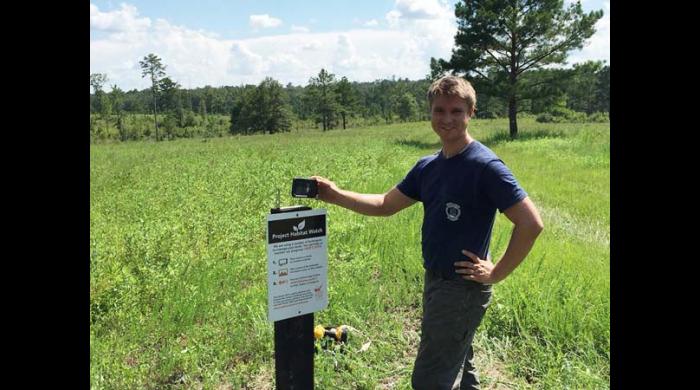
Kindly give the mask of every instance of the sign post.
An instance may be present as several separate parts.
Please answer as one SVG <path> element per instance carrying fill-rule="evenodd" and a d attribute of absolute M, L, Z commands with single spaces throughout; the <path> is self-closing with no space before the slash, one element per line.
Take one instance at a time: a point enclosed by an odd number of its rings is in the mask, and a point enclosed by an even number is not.
<path fill-rule="evenodd" d="M 305 205 L 272 209 L 267 219 L 268 287 L 268 320 L 274 322 L 275 332 L 275 380 L 277 389 L 313 389 L 314 323 L 314 312 L 325 309 L 328 305 L 327 284 L 327 240 L 326 211 L 322 209 L 313 210 Z"/>

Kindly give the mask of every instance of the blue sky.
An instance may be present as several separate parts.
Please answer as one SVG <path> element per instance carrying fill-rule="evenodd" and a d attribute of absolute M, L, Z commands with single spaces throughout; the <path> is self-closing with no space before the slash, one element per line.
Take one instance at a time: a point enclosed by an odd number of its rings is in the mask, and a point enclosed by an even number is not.
<path fill-rule="evenodd" d="M 323 67 L 340 76 L 346 76 L 353 81 L 369 81 L 393 76 L 412 79 L 422 78 L 429 72 L 429 57 L 449 58 L 455 32 L 454 1 L 438 0 L 363 0 L 322 2 L 306 0 L 284 1 L 260 0 L 216 1 L 145 1 L 137 0 L 121 2 L 91 0 L 90 59 L 90 73 L 107 73 L 110 84 L 118 84 L 122 89 L 145 88 L 148 82 L 140 77 L 138 61 L 150 52 L 158 54 L 167 66 L 166 72 L 185 87 L 235 85 L 258 82 L 268 75 L 285 84 L 303 85 Z M 598 31 L 584 49 L 570 54 L 570 64 L 587 60 L 609 60 L 609 1 L 587 0 L 581 2 L 585 11 L 603 9 L 605 14 L 598 26 Z"/>
<path fill-rule="evenodd" d="M 370 0 L 338 1 L 298 0 L 289 1 L 252 0 L 215 1 L 208 0 L 196 1 L 142 1 L 138 0 L 125 2 L 136 7 L 141 15 L 153 18 L 163 18 L 176 25 L 180 25 L 195 29 L 202 29 L 219 34 L 223 38 L 237 39 L 272 34 L 282 34 L 289 31 L 292 25 L 308 28 L 317 32 L 342 31 L 358 27 L 360 21 L 368 21 L 372 19 L 383 19 L 385 14 L 393 9 L 394 1 Z M 249 15 L 258 15 L 267 14 L 283 21 L 279 27 L 272 27 L 254 32 L 249 25 Z M 118 9 L 121 2 L 107 1 L 90 1 L 104 11 Z"/>

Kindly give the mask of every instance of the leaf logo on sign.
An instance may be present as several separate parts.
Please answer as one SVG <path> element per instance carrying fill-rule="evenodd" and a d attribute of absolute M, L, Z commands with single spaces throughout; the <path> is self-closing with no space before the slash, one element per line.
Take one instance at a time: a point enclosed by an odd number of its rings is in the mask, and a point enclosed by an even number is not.
<path fill-rule="evenodd" d="M 302 220 L 299 224 L 298 226 L 293 226 L 293 230 L 296 232 L 301 231 L 305 226 L 305 220 Z"/>

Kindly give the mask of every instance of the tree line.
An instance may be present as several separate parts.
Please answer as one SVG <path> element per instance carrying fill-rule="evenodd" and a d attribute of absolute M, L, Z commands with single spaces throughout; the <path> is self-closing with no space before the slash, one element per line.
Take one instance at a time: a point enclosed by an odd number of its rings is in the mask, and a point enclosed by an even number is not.
<path fill-rule="evenodd" d="M 386 79 L 369 82 L 353 82 L 322 69 L 306 86 L 284 85 L 269 76 L 257 85 L 226 86 L 185 89 L 164 74 L 147 89 L 125 91 L 112 84 L 110 93 L 105 91 L 109 76 L 102 74 L 91 74 L 91 84 L 93 91 L 90 96 L 91 135 L 97 139 L 113 138 L 121 141 L 154 137 L 158 140 L 186 137 L 286 132 L 291 130 L 294 124 L 326 130 L 384 123 L 430 120 L 426 93 L 433 77 L 418 80 L 398 79 Z M 609 88 L 610 67 L 599 61 L 590 61 L 565 69 L 541 69 L 527 73 L 520 81 L 529 92 L 522 95 L 518 112 L 537 115 L 541 118 L 554 117 L 564 109 L 590 115 L 609 112 L 610 98 Z M 472 80 L 477 92 L 477 118 L 498 118 L 508 116 L 508 100 L 477 80 Z M 150 116 L 150 126 L 146 116 Z"/>

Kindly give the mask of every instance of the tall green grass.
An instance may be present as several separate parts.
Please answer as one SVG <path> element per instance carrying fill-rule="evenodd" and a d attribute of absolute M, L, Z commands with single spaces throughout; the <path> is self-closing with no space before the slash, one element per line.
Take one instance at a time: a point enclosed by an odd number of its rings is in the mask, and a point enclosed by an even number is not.
<path fill-rule="evenodd" d="M 91 146 L 90 314 L 91 382 L 92 388 L 271 388 L 274 380 L 273 329 L 266 317 L 265 217 L 280 190 L 283 205 L 300 204 L 327 208 L 329 233 L 329 308 L 316 314 L 316 323 L 354 327 L 345 350 L 321 350 L 315 357 L 316 388 L 410 388 L 410 375 L 419 337 L 422 272 L 420 244 L 421 205 L 416 205 L 390 218 L 365 217 L 318 201 L 293 199 L 288 196 L 292 177 L 318 174 L 329 177 L 342 187 L 361 192 L 382 192 L 399 182 L 418 158 L 440 148 L 428 122 L 354 129 L 163 142 L 144 142 Z M 508 278 L 494 287 L 494 298 L 474 343 L 485 387 L 506 383 L 515 388 L 609 388 L 609 124 L 540 124 L 528 117 L 520 121 L 521 138 L 507 141 L 507 120 L 474 120 L 470 132 L 504 159 L 541 211 L 546 227 L 526 261 Z M 505 250 L 512 225 L 501 215 L 497 217 L 492 243 L 495 256 Z"/>

